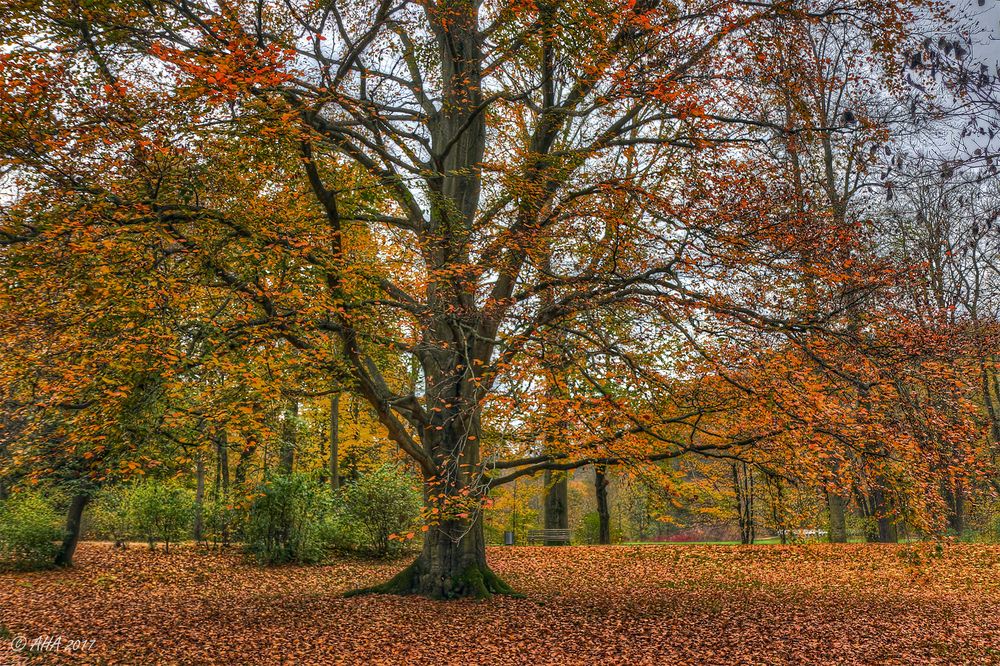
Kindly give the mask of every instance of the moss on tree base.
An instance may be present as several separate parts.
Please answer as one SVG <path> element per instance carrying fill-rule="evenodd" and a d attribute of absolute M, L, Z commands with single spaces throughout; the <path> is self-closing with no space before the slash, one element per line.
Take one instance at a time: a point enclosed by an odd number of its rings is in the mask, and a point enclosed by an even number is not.
<path fill-rule="evenodd" d="M 436 576 L 424 571 L 423 564 L 419 558 L 385 583 L 365 588 L 349 591 L 343 596 L 348 597 L 369 594 L 417 595 L 437 599 L 455 599 L 464 598 L 487 599 L 496 594 L 521 598 L 510 586 L 485 565 L 470 565 L 461 572 L 449 578 Z"/>

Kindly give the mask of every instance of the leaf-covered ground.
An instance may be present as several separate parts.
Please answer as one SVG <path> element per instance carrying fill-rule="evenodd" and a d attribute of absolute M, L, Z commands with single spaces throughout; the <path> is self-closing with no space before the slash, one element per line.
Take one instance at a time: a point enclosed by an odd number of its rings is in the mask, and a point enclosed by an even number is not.
<path fill-rule="evenodd" d="M 825 545 L 796 547 L 662 546 L 491 549 L 489 556 L 493 567 L 528 598 L 453 602 L 382 596 L 341 598 L 342 591 L 384 580 L 404 563 L 375 564 L 345 560 L 329 566 L 263 569 L 244 562 L 237 553 L 207 554 L 188 548 L 167 555 L 135 546 L 123 553 L 90 542 L 80 547 L 76 569 L 32 574 L 0 574 L 0 664 L 69 663 L 106 664 L 511 664 L 600 663 L 659 664 L 1000 663 L 1000 547 L 951 545 L 938 554 L 932 546 Z M 66 648 L 14 653 L 10 643 L 41 636 L 94 641 L 70 653 Z"/>

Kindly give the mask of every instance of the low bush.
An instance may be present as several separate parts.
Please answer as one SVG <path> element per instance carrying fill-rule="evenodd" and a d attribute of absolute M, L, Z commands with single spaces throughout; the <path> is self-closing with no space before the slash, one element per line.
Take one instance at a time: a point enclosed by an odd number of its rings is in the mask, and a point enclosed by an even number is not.
<path fill-rule="evenodd" d="M 89 523 L 91 536 L 113 541 L 116 546 L 124 546 L 134 532 L 128 489 L 120 486 L 102 489 L 89 508 Z"/>
<path fill-rule="evenodd" d="M 193 517 L 194 501 L 191 491 L 174 482 L 151 480 L 145 480 L 134 485 L 127 492 L 128 515 L 137 533 L 147 540 L 151 549 L 155 547 L 157 542 L 162 542 L 167 552 L 171 543 L 175 543 L 186 535 L 190 529 Z"/>
<path fill-rule="evenodd" d="M 234 505 L 231 499 L 225 496 L 220 496 L 205 501 L 203 508 L 203 532 L 202 537 L 205 542 L 211 542 L 214 546 L 227 545 L 232 541 L 234 537 L 238 537 L 242 534 L 243 526 L 244 512 Z"/>
<path fill-rule="evenodd" d="M 54 566 L 55 557 L 59 549 L 59 543 L 64 534 L 61 525 L 63 519 L 46 499 L 36 494 L 18 494 L 0 504 L 0 567 L 24 570 L 47 568 Z"/>
<path fill-rule="evenodd" d="M 257 487 L 249 506 L 246 527 L 246 540 L 248 549 L 263 564 L 314 563 L 322 559 L 332 547 L 332 529 L 329 522 L 332 504 L 330 491 L 323 485 L 303 473 L 286 475 L 272 475 Z"/>
<path fill-rule="evenodd" d="M 405 546 L 405 541 L 400 539 L 390 539 L 390 536 L 408 532 L 417 524 L 422 506 L 422 500 L 417 480 L 394 465 L 384 465 L 372 471 L 361 475 L 343 489 L 345 519 L 355 524 L 361 540 L 357 547 L 379 557 L 398 555 Z"/>
<path fill-rule="evenodd" d="M 319 527 L 320 540 L 331 550 L 362 553 L 368 551 L 366 534 L 344 505 L 342 493 L 336 493 L 332 499 L 331 510 Z"/>

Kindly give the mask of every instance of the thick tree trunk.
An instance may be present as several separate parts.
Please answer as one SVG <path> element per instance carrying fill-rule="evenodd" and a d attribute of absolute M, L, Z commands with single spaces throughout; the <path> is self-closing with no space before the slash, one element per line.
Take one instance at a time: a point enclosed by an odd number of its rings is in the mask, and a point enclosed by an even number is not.
<path fill-rule="evenodd" d="M 60 566 L 72 566 L 74 554 L 79 540 L 82 523 L 83 512 L 90 498 L 88 494 L 78 494 L 73 496 L 68 511 L 65 536 L 60 549 L 55 558 L 55 565 Z"/>
<path fill-rule="evenodd" d="M 898 533 L 896 524 L 888 517 L 882 517 L 878 519 L 878 543 L 898 543 Z"/>
<path fill-rule="evenodd" d="M 389 581 L 380 585 L 348 593 L 348 596 L 367 593 L 414 594 L 437 599 L 447 599 L 471 597 L 483 599 L 496 594 L 512 595 L 513 591 L 507 584 L 491 571 L 486 562 L 485 543 L 481 519 L 477 518 L 471 521 L 453 520 L 430 526 L 426 533 L 422 551 L 415 561 Z"/>
<path fill-rule="evenodd" d="M 829 541 L 832 543 L 847 543 L 846 510 L 846 500 L 841 496 L 832 492 L 828 492 L 827 499 L 830 522 Z"/>
<path fill-rule="evenodd" d="M 568 529 L 569 524 L 568 517 L 568 475 L 564 472 L 545 471 L 544 478 L 545 493 L 544 498 L 544 529 Z M 546 545 L 559 545 L 565 542 L 557 541 L 545 541 Z"/>
<path fill-rule="evenodd" d="M 422 552 L 414 563 L 390 581 L 368 592 L 414 593 L 437 598 L 482 597 L 511 591 L 487 566 L 481 514 L 484 487 L 480 466 L 481 406 L 495 378 L 481 374 L 491 363 L 500 322 L 477 304 L 478 279 L 457 268 L 468 266 L 474 244 L 469 242 L 479 208 L 487 127 L 481 88 L 482 38 L 479 22 L 479 1 L 463 0 L 424 4 L 439 55 L 440 111 L 430 119 L 431 152 L 439 156 L 440 177 L 429 178 L 426 233 L 422 233 L 420 250 L 431 278 L 427 286 L 426 314 L 422 314 L 422 341 L 415 352 L 423 371 L 424 395 L 390 406 L 388 386 L 370 358 L 364 357 L 353 329 L 348 328 L 344 336 L 345 355 L 355 367 L 360 392 L 373 407 L 392 438 L 420 465 L 425 478 L 425 500 L 443 521 L 428 526 Z M 494 294 L 509 292 L 520 273 L 520 259 L 500 270 Z M 538 213 L 544 194 L 527 194 L 518 217 L 526 226 Z M 546 138 L 533 141 L 532 152 L 547 152 L 560 129 L 554 122 L 551 131 L 538 131 Z M 414 427 L 415 439 L 399 417 Z M 424 212 L 414 211 L 423 220 Z"/>
<path fill-rule="evenodd" d="M 611 544 L 610 523 L 610 512 L 608 502 L 608 487 L 611 483 L 606 479 L 606 465 L 595 465 L 595 486 L 597 505 L 597 509 L 599 520 L 599 529 L 598 542 L 601 544 Z"/>
<path fill-rule="evenodd" d="M 329 462 L 330 484 L 332 490 L 336 491 L 340 485 L 339 458 L 339 414 L 340 394 L 336 394 L 331 397 L 330 404 L 331 417 L 330 418 L 330 445 Z"/>
<path fill-rule="evenodd" d="M 201 542 L 203 538 L 204 500 L 205 488 L 205 466 L 202 454 L 200 452 L 196 454 L 195 464 L 196 470 L 195 513 L 194 518 L 193 535 L 195 542 Z"/>

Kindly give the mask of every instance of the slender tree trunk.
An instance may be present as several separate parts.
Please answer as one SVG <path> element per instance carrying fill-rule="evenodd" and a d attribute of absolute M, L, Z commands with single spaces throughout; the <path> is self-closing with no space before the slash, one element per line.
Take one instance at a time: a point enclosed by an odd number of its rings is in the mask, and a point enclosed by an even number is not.
<path fill-rule="evenodd" d="M 878 538 L 878 532 L 875 517 L 875 511 L 873 507 L 871 495 L 865 493 L 860 487 L 855 487 L 854 492 L 856 501 L 862 515 L 865 519 L 864 534 L 866 542 L 877 542 Z"/>
<path fill-rule="evenodd" d="M 544 501 L 544 529 L 568 529 L 568 475 L 564 472 L 546 471 L 544 475 L 545 492 Z M 559 545 L 563 543 L 559 541 L 545 541 L 546 545 Z"/>
<path fill-rule="evenodd" d="M 73 565 L 73 558 L 80 536 L 83 512 L 90 498 L 88 494 L 78 494 L 73 496 L 68 510 L 65 535 L 60 549 L 55 558 L 55 565 L 67 567 Z"/>
<path fill-rule="evenodd" d="M 330 484 L 332 490 L 336 491 L 340 486 L 339 455 L 339 416 L 340 394 L 334 394 L 330 400 L 330 445 L 329 462 Z"/>
<path fill-rule="evenodd" d="M 279 462 L 279 472 L 284 475 L 292 474 L 294 465 L 294 459 L 297 442 L 297 424 L 299 408 L 298 400 L 290 400 L 287 406 L 282 431 L 282 438 Z"/>
<path fill-rule="evenodd" d="M 229 460 L 228 454 L 229 452 L 227 432 L 223 429 L 219 434 L 217 440 L 218 453 L 221 488 L 223 496 L 227 496 L 230 489 Z"/>
<path fill-rule="evenodd" d="M 941 482 L 941 494 L 945 502 L 947 509 L 947 513 L 946 517 L 948 529 L 956 536 L 961 537 L 964 530 L 964 515 L 965 511 L 964 502 L 964 492 L 961 481 L 957 479 L 946 479 Z"/>
<path fill-rule="evenodd" d="M 755 540 L 754 491 L 752 470 L 746 462 L 732 463 L 732 470 L 736 500 L 741 543 L 745 545 L 753 544 Z"/>
<path fill-rule="evenodd" d="M 225 428 L 222 428 L 216 436 L 218 468 L 216 483 L 216 499 L 218 502 L 220 487 L 223 501 L 228 502 L 230 486 L 228 447 L 228 436 Z M 224 547 L 229 545 L 230 537 L 228 520 L 224 520 L 222 527 L 222 543 Z"/>
<path fill-rule="evenodd" d="M 840 495 L 833 492 L 827 492 L 827 499 L 830 522 L 829 541 L 832 543 L 847 543 L 846 510 L 846 500 Z"/>
<path fill-rule="evenodd" d="M 981 360 L 981 387 L 985 405 L 989 417 L 991 446 L 990 449 L 995 455 L 997 445 L 1000 445 L 1000 411 L 997 407 L 994 399 L 993 384 L 991 380 L 990 371 L 987 366 L 985 360 Z"/>
<path fill-rule="evenodd" d="M 956 536 L 961 537 L 964 531 L 965 517 L 965 495 L 963 486 L 960 482 L 956 482 L 950 493 L 949 502 L 948 527 L 953 531 Z"/>
<path fill-rule="evenodd" d="M 561 471 L 546 470 L 544 474 L 543 523 L 545 530 L 557 529 L 564 530 L 569 529 L 568 502 L 568 473 Z M 569 390 L 565 380 L 569 361 L 563 352 L 557 351 L 547 356 L 545 362 L 547 366 L 546 377 L 548 397 L 557 405 L 569 396 Z M 560 427 L 556 432 L 549 433 L 546 444 L 546 452 L 557 452 L 564 447 L 565 443 L 559 441 L 559 435 L 566 437 L 565 433 L 568 429 Z M 545 309 L 555 309 L 556 298 L 555 289 L 546 289 L 541 296 Z M 541 270 L 546 273 L 551 272 L 551 257 L 547 254 L 542 258 Z M 563 541 L 546 540 L 544 545 L 561 545 Z M 557 335 L 557 339 L 562 337 L 561 333 Z M 555 344 L 558 351 L 560 345 Z"/>
<path fill-rule="evenodd" d="M 204 458 L 200 452 L 196 454 L 195 462 L 196 480 L 195 503 L 195 510 L 193 532 L 194 540 L 199 543 L 203 540 L 204 499 L 205 489 L 205 469 Z"/>
<path fill-rule="evenodd" d="M 0 473 L 0 501 L 4 501 L 8 499 L 9 495 L 8 482 L 6 476 Z M 6 446 L 0 437 L 0 463 L 6 462 L 9 457 L 8 455 Z M 2 434 L 4 429 L 6 419 L 0 416 L 0 434 Z"/>
<path fill-rule="evenodd" d="M 329 485 L 329 481 L 328 477 L 329 469 L 327 462 L 329 459 L 327 451 L 327 444 L 328 440 L 325 426 L 320 429 L 319 448 L 319 460 L 324 461 L 324 465 L 319 468 L 318 473 L 318 483 L 325 486 Z"/>
<path fill-rule="evenodd" d="M 610 514 L 608 502 L 608 487 L 611 483 L 606 479 L 606 465 L 595 465 L 595 486 L 597 505 L 597 509 L 599 520 L 599 535 L 598 542 L 601 544 L 611 544 L 610 523 Z"/>
<path fill-rule="evenodd" d="M 13 404 L 6 402 L 0 405 L 0 469 L 7 467 L 11 457 L 9 447 L 7 442 L 11 439 L 16 438 L 18 429 L 17 424 L 12 416 L 16 412 Z M 0 474 L 0 502 L 9 499 L 10 491 L 11 479 L 5 474 Z"/>
<path fill-rule="evenodd" d="M 765 481 L 769 492 L 772 522 L 779 534 L 780 542 L 783 546 L 788 543 L 788 536 L 789 530 L 786 521 L 786 516 L 784 502 L 784 489 L 781 478 L 770 474 L 765 474 Z"/>

